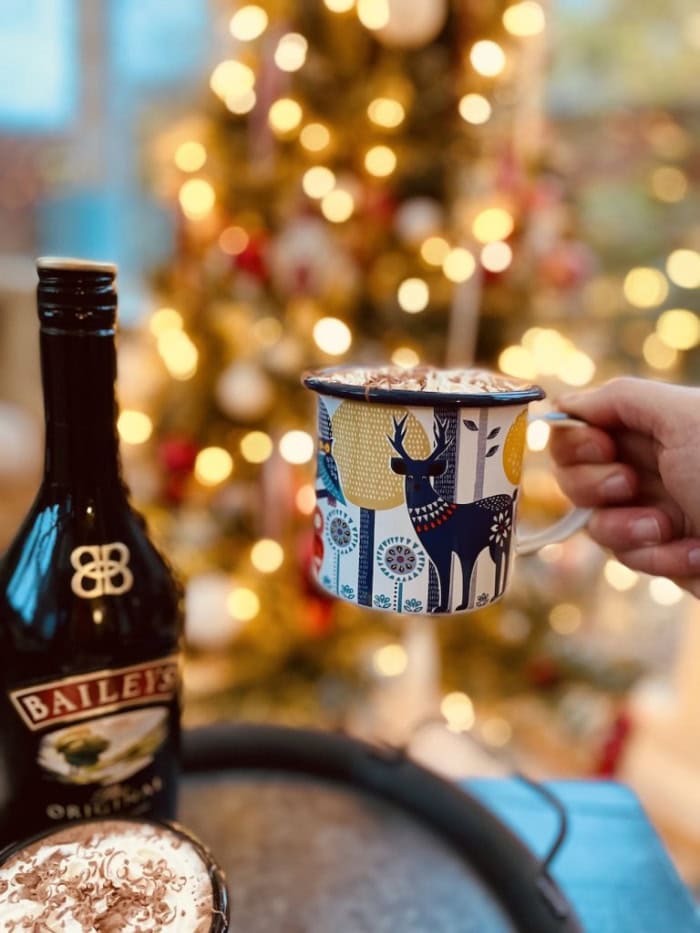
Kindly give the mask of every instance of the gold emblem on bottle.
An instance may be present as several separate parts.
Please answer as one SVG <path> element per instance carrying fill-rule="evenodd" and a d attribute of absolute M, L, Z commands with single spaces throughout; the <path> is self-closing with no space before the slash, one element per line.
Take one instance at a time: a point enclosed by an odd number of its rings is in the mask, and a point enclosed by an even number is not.
<path fill-rule="evenodd" d="M 128 547 L 120 542 L 113 542 L 108 544 L 79 546 L 72 551 L 70 559 L 75 572 L 71 580 L 71 588 L 74 594 L 82 598 L 90 598 L 105 595 L 120 595 L 129 591 L 133 584 L 133 575 L 128 566 L 130 555 Z"/>

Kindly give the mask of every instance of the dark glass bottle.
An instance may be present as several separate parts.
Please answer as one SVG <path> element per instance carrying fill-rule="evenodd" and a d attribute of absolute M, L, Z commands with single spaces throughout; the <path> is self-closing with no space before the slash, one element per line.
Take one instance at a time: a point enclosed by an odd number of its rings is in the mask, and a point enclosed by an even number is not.
<path fill-rule="evenodd" d="M 76 818 L 126 814 L 165 818 L 175 816 L 179 721 L 179 652 L 182 614 L 181 592 L 167 564 L 149 540 L 143 519 L 130 506 L 120 467 L 114 386 L 116 374 L 115 334 L 117 302 L 112 265 L 64 259 L 39 259 L 38 309 L 46 427 L 45 474 L 36 499 L 0 566 L 0 844 Z"/>

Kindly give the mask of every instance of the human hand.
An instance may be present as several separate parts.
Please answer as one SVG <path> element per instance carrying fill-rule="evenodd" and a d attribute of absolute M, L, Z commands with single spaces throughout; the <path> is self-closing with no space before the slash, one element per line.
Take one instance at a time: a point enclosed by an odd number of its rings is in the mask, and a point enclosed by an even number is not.
<path fill-rule="evenodd" d="M 550 444 L 558 481 L 564 493 L 578 506 L 594 508 L 587 527 L 592 539 L 613 552 L 619 561 L 636 570 L 669 578 L 700 598 L 700 388 L 679 386 L 628 377 L 613 380 L 599 388 L 565 395 L 557 400 L 557 407 L 588 422 L 586 427 L 562 428 L 552 433 Z"/>

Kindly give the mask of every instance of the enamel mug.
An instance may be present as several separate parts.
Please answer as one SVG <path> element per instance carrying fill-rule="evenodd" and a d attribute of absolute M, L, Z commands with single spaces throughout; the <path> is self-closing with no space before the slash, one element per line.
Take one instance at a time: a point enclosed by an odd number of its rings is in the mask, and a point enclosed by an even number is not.
<path fill-rule="evenodd" d="M 530 402 L 544 398 L 542 388 L 481 370 L 473 374 L 474 385 L 466 384 L 474 371 L 431 371 L 465 386 L 448 391 L 388 385 L 380 379 L 361 381 L 363 371 L 355 367 L 305 373 L 304 384 L 318 394 L 318 448 L 314 526 L 313 572 L 319 585 L 334 596 L 366 607 L 400 613 L 451 613 L 477 610 L 501 598 L 507 588 L 515 555 L 530 553 L 569 536 L 586 524 L 591 510 L 575 508 L 550 528 L 525 537 L 517 528 L 517 508 Z M 581 423 L 557 411 L 540 416 L 555 426 Z"/>

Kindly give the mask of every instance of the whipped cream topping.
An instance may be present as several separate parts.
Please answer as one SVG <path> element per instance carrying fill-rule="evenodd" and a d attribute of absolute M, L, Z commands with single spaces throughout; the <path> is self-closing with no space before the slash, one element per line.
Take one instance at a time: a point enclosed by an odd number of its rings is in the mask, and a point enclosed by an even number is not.
<path fill-rule="evenodd" d="M 197 850 L 186 839 L 163 827 L 117 820 L 77 825 L 58 831 L 15 854 L 0 869 L 0 929 L 6 933 L 162 933 L 208 933 L 212 922 L 213 894 L 207 866 Z"/>
<path fill-rule="evenodd" d="M 488 394 L 506 392 L 521 391 L 530 387 L 527 383 L 482 369 L 441 369 L 424 366 L 408 368 L 387 366 L 383 367 L 356 367 L 315 374 L 319 379 L 330 384 L 360 386 L 370 389 L 388 389 L 448 393 Z"/>

